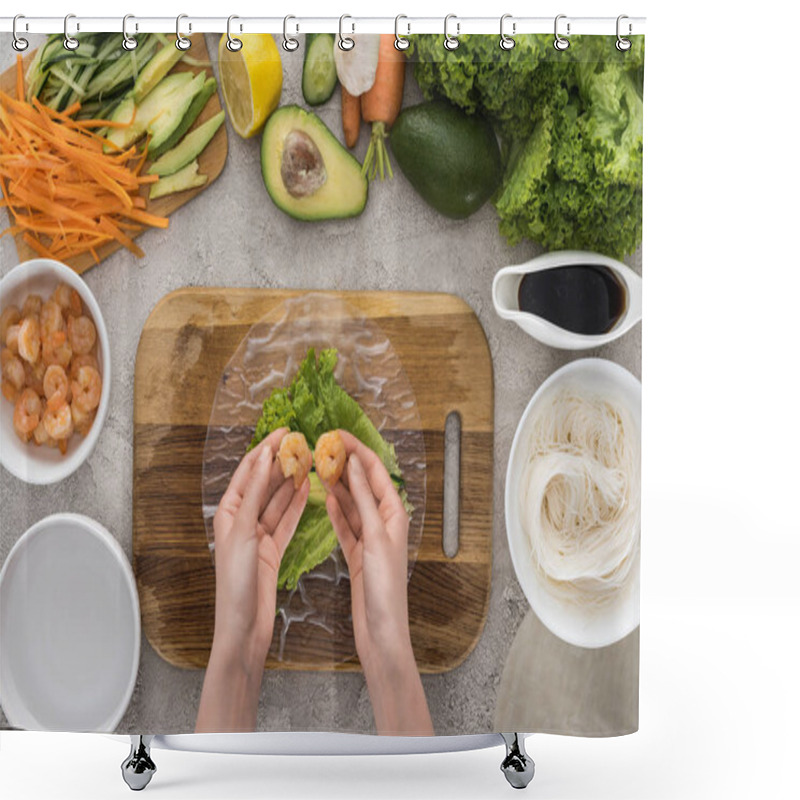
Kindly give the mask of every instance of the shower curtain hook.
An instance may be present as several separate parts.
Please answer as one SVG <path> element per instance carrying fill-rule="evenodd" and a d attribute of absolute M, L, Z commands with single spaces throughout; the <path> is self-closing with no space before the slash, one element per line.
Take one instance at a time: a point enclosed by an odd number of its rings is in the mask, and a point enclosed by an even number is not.
<path fill-rule="evenodd" d="M 621 21 L 630 18 L 626 15 L 621 15 L 617 17 L 616 26 L 616 35 L 617 37 L 616 48 L 620 51 L 624 52 L 631 49 L 632 45 L 630 39 L 623 37 L 620 32 Z M 632 31 L 632 25 L 628 22 L 628 35 L 630 35 Z"/>
<path fill-rule="evenodd" d="M 457 14 L 449 14 L 445 16 L 444 25 L 444 46 L 446 50 L 453 51 L 457 49 L 459 45 L 459 41 L 457 37 L 460 35 L 460 23 L 457 19 Z M 451 36 L 448 31 L 448 27 L 450 19 L 456 19 L 456 36 Z"/>
<path fill-rule="evenodd" d="M 399 51 L 404 51 L 410 46 L 410 42 L 406 37 L 399 34 L 399 23 L 401 19 L 408 19 L 406 15 L 400 14 L 395 19 L 395 39 L 394 46 Z M 410 24 L 407 24 L 407 30 L 410 34 Z"/>
<path fill-rule="evenodd" d="M 516 23 L 512 21 L 512 36 L 505 35 L 504 28 L 506 19 L 513 19 L 512 14 L 503 14 L 500 19 L 500 43 L 499 41 L 500 48 L 506 51 L 513 49 L 515 45 L 515 41 L 512 37 L 516 32 Z"/>
<path fill-rule="evenodd" d="M 345 14 L 340 17 L 339 24 L 339 32 L 338 45 L 341 50 L 346 51 L 352 50 L 355 45 L 355 41 L 349 37 L 345 37 L 343 33 L 343 24 L 346 19 L 352 19 L 351 15 Z M 355 26 L 353 23 L 351 33 L 355 32 Z"/>
<path fill-rule="evenodd" d="M 560 14 L 555 17 L 554 30 L 554 48 L 559 51 L 564 51 L 569 47 L 570 43 L 568 39 L 560 36 L 559 31 L 559 21 L 568 17 L 564 14 Z M 570 23 L 567 21 L 567 36 L 570 36 Z"/>
<path fill-rule="evenodd" d="M 284 18 L 283 29 L 283 39 L 282 46 L 285 51 L 290 52 L 294 52 L 299 46 L 299 40 L 288 33 L 289 20 L 295 20 L 296 16 L 288 15 Z"/>
<path fill-rule="evenodd" d="M 127 31 L 127 24 L 129 19 L 135 19 L 134 15 L 128 14 L 123 17 L 122 26 L 122 38 L 123 36 L 122 47 L 127 51 L 135 50 L 138 45 L 138 40 L 134 37 L 130 36 Z M 135 28 L 138 32 L 138 23 Z"/>
<path fill-rule="evenodd" d="M 191 46 L 191 40 L 183 36 L 180 29 L 181 21 L 188 18 L 188 14 L 179 14 L 176 19 L 176 37 L 175 44 L 176 48 L 182 51 L 187 51 Z M 192 27 L 190 22 L 189 27 L 189 33 L 191 34 Z"/>
<path fill-rule="evenodd" d="M 64 34 L 63 47 L 69 51 L 74 51 L 78 49 L 79 45 L 79 40 L 76 38 L 71 36 L 69 32 L 69 21 L 76 18 L 76 14 L 67 14 L 64 19 Z M 76 25 L 76 31 L 79 30 L 79 25 Z"/>
<path fill-rule="evenodd" d="M 239 19 L 239 17 L 235 15 L 228 16 L 227 25 L 227 39 L 226 46 L 229 51 L 233 52 L 237 52 L 242 49 L 243 43 L 241 39 L 232 36 L 231 29 L 231 24 L 233 20 Z M 240 33 L 241 31 L 241 25 L 240 27 Z"/>
<path fill-rule="evenodd" d="M 12 33 L 13 37 L 12 46 L 15 51 L 22 52 L 28 48 L 29 44 L 28 40 L 19 36 L 17 30 L 18 21 L 21 19 L 25 19 L 24 15 L 19 14 L 14 16 L 12 26 Z M 27 30 L 27 22 L 26 24 L 26 32 Z"/>

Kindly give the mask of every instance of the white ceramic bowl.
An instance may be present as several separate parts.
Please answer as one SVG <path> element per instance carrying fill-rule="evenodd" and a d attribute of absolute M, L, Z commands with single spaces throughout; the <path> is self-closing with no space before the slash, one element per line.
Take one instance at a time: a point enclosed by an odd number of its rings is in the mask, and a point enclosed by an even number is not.
<path fill-rule="evenodd" d="M 130 702 L 138 670 L 140 647 L 140 611 L 132 568 L 120 546 L 102 525 L 84 516 L 73 514 L 57 514 L 39 521 L 24 533 L 12 549 L 0 572 L 0 703 L 12 727 L 30 730 L 113 732 Z"/>
<path fill-rule="evenodd" d="M 605 359 L 590 358 L 573 361 L 552 374 L 536 391 L 522 415 L 513 440 L 507 470 L 505 492 L 505 510 L 507 534 L 513 565 L 520 584 L 532 608 L 544 625 L 559 638 L 578 647 L 597 648 L 612 644 L 632 632 L 639 625 L 639 563 L 638 559 L 625 586 L 611 603 L 598 610 L 562 602 L 551 593 L 532 561 L 528 536 L 522 524 L 519 501 L 520 485 L 526 462 L 526 450 L 530 434 L 530 422 L 534 410 L 542 398 L 567 383 L 612 396 L 629 410 L 640 435 L 641 429 L 641 384 L 626 368 Z"/>
<path fill-rule="evenodd" d="M 10 305 L 21 305 L 28 294 L 37 293 L 46 301 L 60 282 L 66 283 L 77 291 L 90 314 L 96 327 L 98 344 L 97 357 L 103 382 L 100 401 L 95 420 L 86 436 L 74 435 L 70 438 L 66 454 L 49 447 L 38 447 L 31 443 L 23 443 L 15 433 L 13 427 L 13 405 L 0 396 L 0 463 L 17 478 L 32 484 L 51 484 L 62 480 L 74 472 L 91 454 L 97 442 L 108 412 L 111 382 L 110 350 L 106 326 L 99 305 L 86 284 L 72 269 L 58 262 L 47 259 L 35 259 L 18 265 L 0 280 L 0 311 Z"/>

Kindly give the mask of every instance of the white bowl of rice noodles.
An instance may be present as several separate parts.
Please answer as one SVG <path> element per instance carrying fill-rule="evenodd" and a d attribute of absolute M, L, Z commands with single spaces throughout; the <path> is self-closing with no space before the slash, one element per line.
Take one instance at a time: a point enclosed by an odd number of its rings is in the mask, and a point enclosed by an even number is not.
<path fill-rule="evenodd" d="M 593 358 L 573 361 L 552 374 L 535 393 L 522 416 L 512 444 L 506 479 L 505 506 L 508 541 L 516 575 L 534 612 L 552 633 L 572 645 L 588 648 L 606 647 L 630 634 L 639 624 L 641 429 L 641 384 L 628 370 L 608 360 Z"/>

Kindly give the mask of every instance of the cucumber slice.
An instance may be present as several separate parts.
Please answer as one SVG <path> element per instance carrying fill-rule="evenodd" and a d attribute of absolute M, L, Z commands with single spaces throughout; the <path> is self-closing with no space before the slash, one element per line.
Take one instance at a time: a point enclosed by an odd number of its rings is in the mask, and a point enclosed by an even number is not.
<path fill-rule="evenodd" d="M 302 90 L 305 101 L 312 107 L 326 102 L 332 95 L 337 83 L 337 74 L 334 59 L 334 38 L 332 34 L 324 33 L 320 34 L 307 34 L 302 79 Z"/>

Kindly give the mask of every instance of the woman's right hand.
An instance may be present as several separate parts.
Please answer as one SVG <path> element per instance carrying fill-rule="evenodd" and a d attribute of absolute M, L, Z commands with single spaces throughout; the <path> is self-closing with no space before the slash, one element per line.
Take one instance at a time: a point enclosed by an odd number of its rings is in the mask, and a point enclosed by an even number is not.
<path fill-rule="evenodd" d="M 348 457 L 342 478 L 327 496 L 326 507 L 349 568 L 354 631 L 357 651 L 367 680 L 378 732 L 382 734 L 431 735 L 433 731 L 427 704 L 412 649 L 409 629 L 407 592 L 408 574 L 408 557 L 407 552 L 409 517 L 384 465 L 375 453 L 346 431 L 339 431 Z"/>

